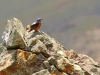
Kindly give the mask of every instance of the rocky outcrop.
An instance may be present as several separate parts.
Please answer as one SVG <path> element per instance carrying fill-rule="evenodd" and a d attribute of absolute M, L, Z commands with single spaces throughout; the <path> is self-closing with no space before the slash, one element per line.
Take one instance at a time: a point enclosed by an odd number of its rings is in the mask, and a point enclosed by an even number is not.
<path fill-rule="evenodd" d="M 13 20 L 9 20 L 8 26 L 9 28 L 9 25 L 12 26 L 10 30 L 11 31 L 8 31 L 9 37 L 7 38 L 6 43 L 4 40 L 3 45 L 0 46 L 0 75 L 100 75 L 100 65 L 96 62 L 90 57 L 86 55 L 80 54 L 79 54 L 73 50 L 67 50 L 57 41 L 56 40 L 45 33 L 40 31 L 41 32 L 34 32 L 28 33 L 28 37 L 24 36 L 26 35 L 26 33 L 24 29 L 21 30 L 17 28 L 19 27 L 23 28 L 22 25 L 22 23 L 17 19 L 11 19 Z M 16 48 L 10 47 L 13 45 L 19 45 L 19 48 L 14 47 Z M 9 51 L 7 45 L 9 45 Z M 13 33 L 9 34 L 11 32 Z M 19 38 L 20 36 L 20 40 Z M 16 26 L 13 26 L 14 25 Z M 5 38 L 4 39 L 5 41 Z"/>

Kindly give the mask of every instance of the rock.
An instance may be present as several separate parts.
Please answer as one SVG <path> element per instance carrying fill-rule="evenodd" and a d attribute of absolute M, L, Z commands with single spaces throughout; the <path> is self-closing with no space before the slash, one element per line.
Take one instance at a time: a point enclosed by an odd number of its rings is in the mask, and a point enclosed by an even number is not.
<path fill-rule="evenodd" d="M 31 75 L 51 75 L 47 69 L 43 69 L 45 70 L 42 70 Z"/>
<path fill-rule="evenodd" d="M 78 63 L 76 64 L 78 64 L 86 71 L 91 75 L 100 75 L 100 71 L 99 73 L 100 69 L 100 67 L 99 63 L 95 62 L 92 58 L 86 55 L 80 54 L 79 53 L 79 57 L 76 58 L 76 60 Z"/>
<path fill-rule="evenodd" d="M 62 70 L 60 71 L 65 71 L 66 65 L 70 65 L 70 66 L 72 69 L 72 65 L 68 63 L 70 63 L 70 61 L 69 60 L 63 57 L 59 57 L 61 58 L 57 59 L 57 65 L 58 69 Z"/>
<path fill-rule="evenodd" d="M 25 48 L 27 45 L 26 41 L 27 42 L 28 41 L 23 38 L 24 36 L 25 30 L 23 26 L 21 21 L 16 18 L 12 18 L 14 19 L 8 20 L 8 23 L 4 32 L 3 37 L 2 35 L 3 42 L 6 46 L 10 46 L 14 45 L 12 46 L 16 45 L 20 45 L 21 48 Z"/>
<path fill-rule="evenodd" d="M 82 69 L 79 65 L 74 64 L 73 67 L 74 65 L 74 75 L 85 75 L 84 71 Z"/>
<path fill-rule="evenodd" d="M 8 29 L 6 29 L 6 32 L 3 37 L 3 45 L 0 45 L 0 75 L 100 75 L 100 65 L 96 62 L 90 57 L 86 55 L 80 54 L 73 50 L 65 50 L 65 48 L 57 41 L 56 40 L 45 33 L 40 31 L 38 32 L 34 32 L 34 30 L 31 32 L 27 33 L 24 28 L 22 24 L 18 19 L 14 18 L 14 19 L 9 20 L 8 25 Z M 15 47 L 15 46 L 19 46 L 20 47 Z M 9 47 L 11 48 L 8 48 Z"/>
<path fill-rule="evenodd" d="M 68 59 L 73 59 L 78 57 L 78 52 L 77 54 L 74 50 L 70 49 L 72 50 L 65 51 L 66 55 L 66 57 L 70 58 Z"/>
<path fill-rule="evenodd" d="M 0 52 L 1 50 L 0 55 L 0 71 L 1 71 L 6 68 L 12 65 L 15 60 L 14 60 L 12 55 L 14 54 L 12 53 L 9 54 L 7 50 L 4 46 L 1 45 L 0 48 Z"/>
<path fill-rule="evenodd" d="M 36 44 L 34 46 L 32 43 L 32 47 L 31 51 L 34 52 L 44 52 L 44 54 L 47 50 L 46 46 L 39 40 L 36 40 Z"/>
<path fill-rule="evenodd" d="M 57 52 L 58 55 L 66 57 L 67 55 L 66 56 L 66 51 L 60 50 L 58 51 Z"/>
<path fill-rule="evenodd" d="M 50 72 L 51 68 L 49 62 L 47 60 L 43 62 L 43 67 L 49 70 Z"/>
<path fill-rule="evenodd" d="M 61 71 L 60 73 L 54 65 L 53 65 L 51 66 L 50 67 L 50 71 L 51 75 L 55 75 L 53 74 L 57 75 L 61 74 Z"/>
<path fill-rule="evenodd" d="M 79 65 L 79 66 L 85 71 L 86 75 L 99 75 L 100 73 L 100 67 L 99 63 L 95 62 L 92 58 L 86 55 L 82 54 L 78 54 L 74 51 L 73 50 L 71 51 L 66 51 L 67 55 L 70 60 L 72 62 Z M 69 55 L 70 56 L 68 56 L 68 55 Z"/>
<path fill-rule="evenodd" d="M 17 53 L 17 61 L 20 63 L 25 63 L 29 65 L 33 63 L 36 63 L 38 60 L 38 56 L 36 54 L 29 52 L 21 50 L 18 50 Z"/>

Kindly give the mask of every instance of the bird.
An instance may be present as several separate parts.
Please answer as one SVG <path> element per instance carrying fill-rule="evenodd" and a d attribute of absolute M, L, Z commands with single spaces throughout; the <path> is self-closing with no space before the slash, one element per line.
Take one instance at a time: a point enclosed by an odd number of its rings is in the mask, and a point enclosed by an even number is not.
<path fill-rule="evenodd" d="M 44 20 L 41 18 L 37 18 L 36 21 L 31 24 L 31 30 L 35 30 L 35 32 L 38 32 L 40 30 L 42 23 L 41 25 L 41 20 Z"/>

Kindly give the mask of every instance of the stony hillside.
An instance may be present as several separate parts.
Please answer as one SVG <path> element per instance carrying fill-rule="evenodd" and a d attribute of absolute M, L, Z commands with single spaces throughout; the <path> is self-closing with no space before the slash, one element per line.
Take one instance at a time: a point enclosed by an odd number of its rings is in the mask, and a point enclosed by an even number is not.
<path fill-rule="evenodd" d="M 21 21 L 15 18 L 14 19 L 8 20 L 8 22 L 6 30 L 4 35 L 3 36 L 3 41 L 0 47 L 0 75 L 100 75 L 100 65 L 90 57 L 86 55 L 77 53 L 77 51 L 72 50 L 68 50 L 63 47 L 60 43 L 53 38 L 49 36 L 49 35 L 45 33 L 40 31 L 41 32 L 36 32 L 30 33 L 26 36 L 25 35 L 26 32 L 22 25 Z M 27 39 L 26 37 L 29 36 L 31 36 L 31 38 Z"/>

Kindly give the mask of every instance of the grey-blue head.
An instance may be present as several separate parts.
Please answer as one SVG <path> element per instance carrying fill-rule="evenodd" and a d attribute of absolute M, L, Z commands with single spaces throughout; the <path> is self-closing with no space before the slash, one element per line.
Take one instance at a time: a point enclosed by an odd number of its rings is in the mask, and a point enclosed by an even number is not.
<path fill-rule="evenodd" d="M 35 22 L 32 23 L 32 25 L 34 25 L 38 23 L 41 23 L 41 20 L 44 20 L 41 18 L 37 18 Z"/>
<path fill-rule="evenodd" d="M 37 18 L 36 21 L 41 22 L 41 20 L 44 20 L 41 18 Z"/>

